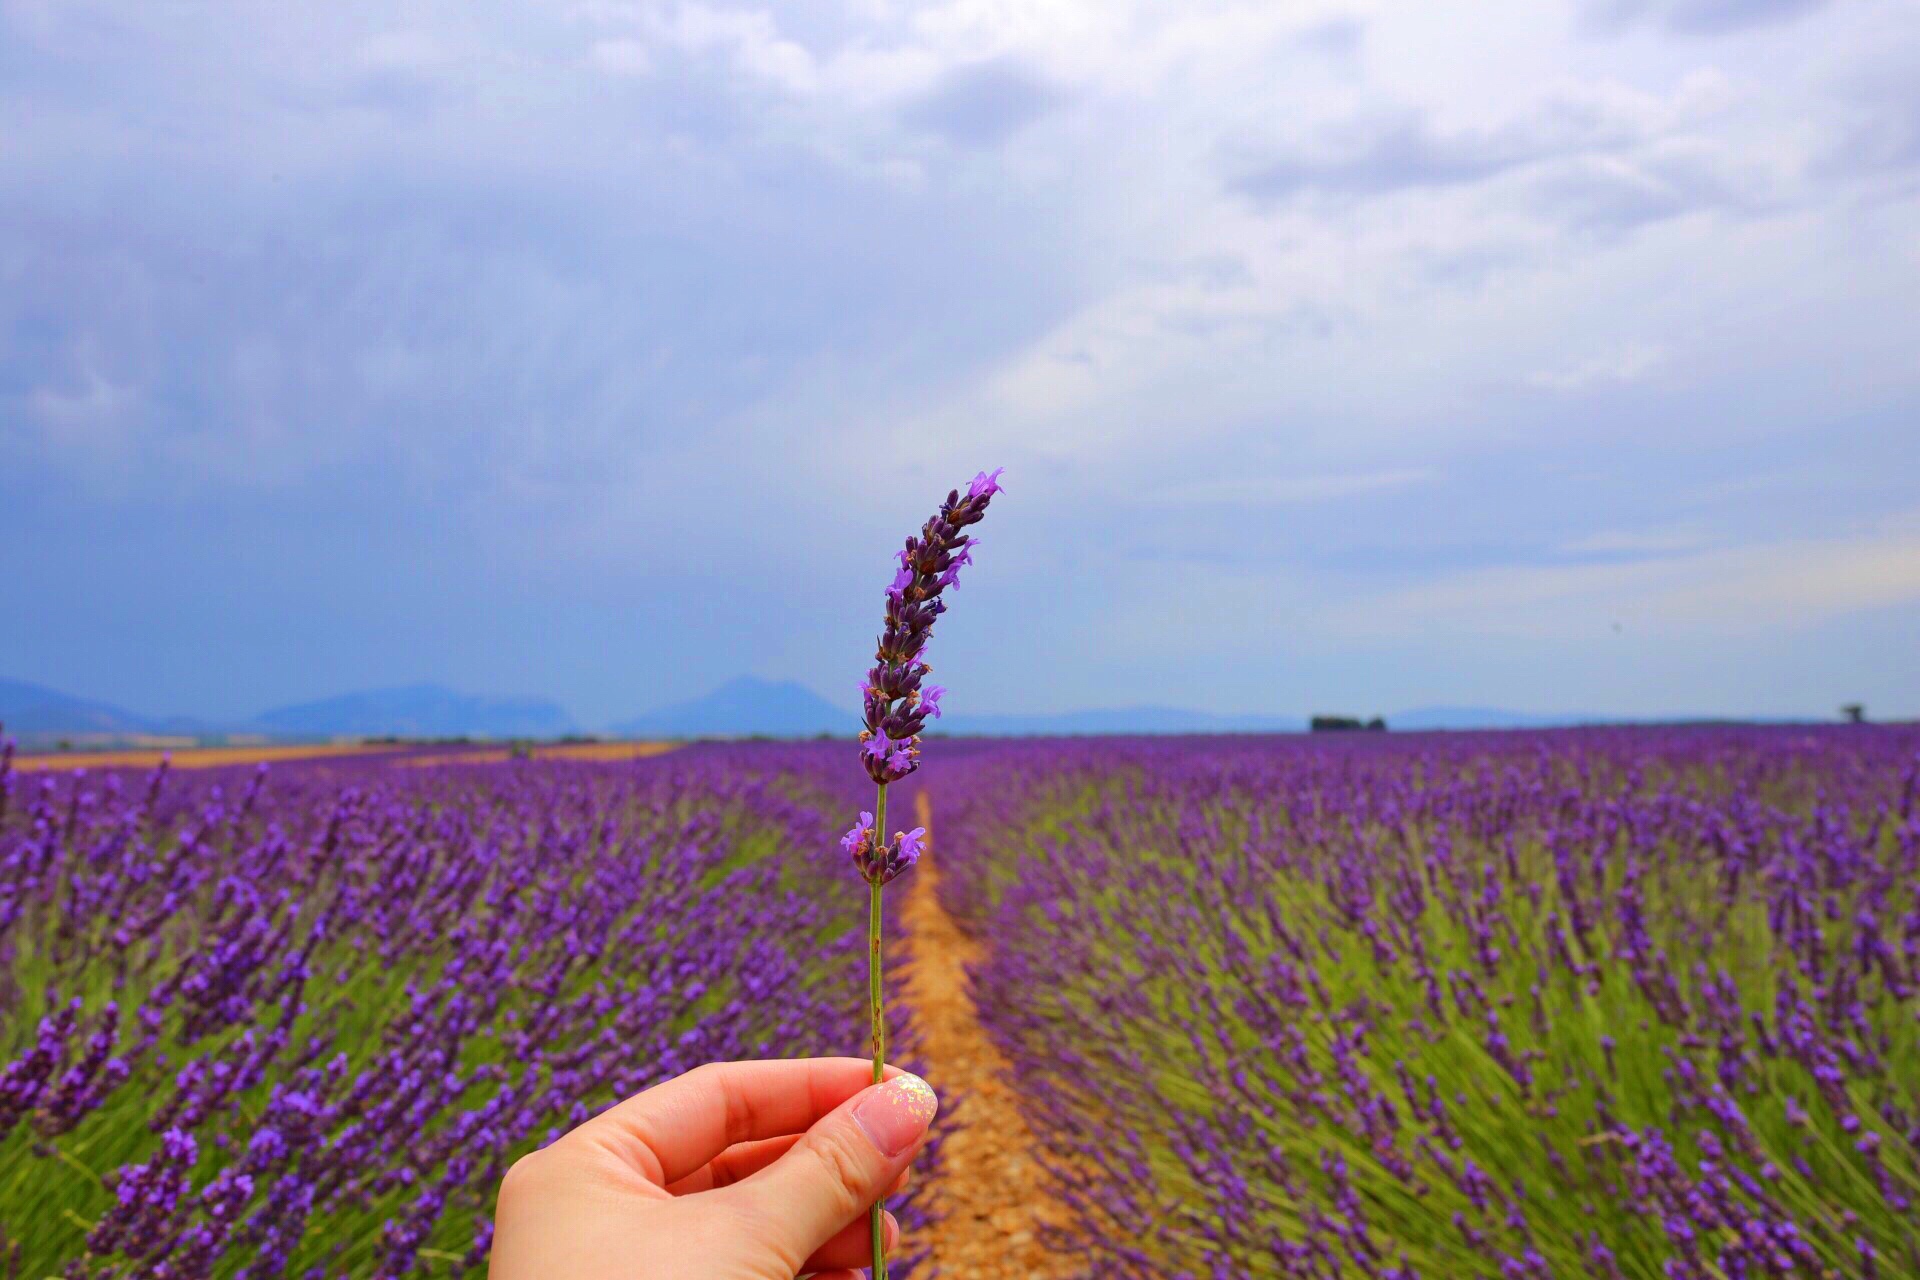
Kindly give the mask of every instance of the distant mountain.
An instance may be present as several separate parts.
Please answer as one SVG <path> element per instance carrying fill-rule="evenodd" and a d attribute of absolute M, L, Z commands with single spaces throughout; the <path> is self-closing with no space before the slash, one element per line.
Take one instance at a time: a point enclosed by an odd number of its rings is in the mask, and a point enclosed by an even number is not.
<path fill-rule="evenodd" d="M 270 734 L 292 737 L 375 736 L 436 737 L 475 736 L 494 738 L 558 736 L 575 728 L 566 710 L 550 700 L 526 697 L 501 698 L 470 694 L 425 682 L 404 687 L 369 690 L 273 709 L 253 718 L 252 727 Z"/>
<path fill-rule="evenodd" d="M 1580 725 L 1618 723 L 1620 718 L 1580 712 L 1548 713 L 1519 712 L 1498 708 L 1442 705 L 1408 709 L 1386 717 L 1389 729 L 1414 730 L 1441 730 L 1562 727 Z"/>
<path fill-rule="evenodd" d="M 854 709 L 837 707 L 798 682 L 739 677 L 700 698 L 664 706 L 613 726 L 613 733 L 627 737 L 768 736 L 803 737 L 826 733 L 854 735 L 862 725 Z"/>
<path fill-rule="evenodd" d="M 8 733 L 24 738 L 92 734 L 128 734 L 160 731 L 158 721 L 108 704 L 85 699 L 37 684 L 0 679 L 0 722 Z"/>
<path fill-rule="evenodd" d="M 950 713 L 928 724 L 931 732 L 965 736 L 1061 736 L 1116 734 L 1188 734 L 1298 732 L 1307 726 L 1301 717 L 1248 715 L 1224 716 L 1193 710 L 1149 705 L 1135 707 L 1042 714 Z"/>
<path fill-rule="evenodd" d="M 270 710 L 242 724 L 213 723 L 186 716 L 148 716 L 27 682 L 0 679 L 0 726 L 26 742 L 142 735 L 217 736 L 230 733 L 260 733 L 283 738 L 374 737 L 554 737 L 576 730 L 565 708 L 540 697 L 484 697 L 429 683 L 357 692 Z M 615 734 L 632 737 L 811 737 L 824 733 L 851 736 L 861 728 L 856 709 L 837 706 L 800 683 L 739 677 L 700 698 L 665 706 L 610 726 Z M 1144 705 L 1054 713 L 971 713 L 957 710 L 929 723 L 930 732 L 955 736 L 1054 736 L 1126 734 L 1292 733 L 1307 729 L 1305 717 L 1278 715 L 1222 715 L 1177 707 Z M 1502 729 L 1629 723 L 1628 718 L 1581 712 L 1539 713 L 1480 706 L 1433 705 L 1385 715 L 1390 731 Z M 1371 708 L 1346 708 L 1346 713 L 1371 718 Z"/>

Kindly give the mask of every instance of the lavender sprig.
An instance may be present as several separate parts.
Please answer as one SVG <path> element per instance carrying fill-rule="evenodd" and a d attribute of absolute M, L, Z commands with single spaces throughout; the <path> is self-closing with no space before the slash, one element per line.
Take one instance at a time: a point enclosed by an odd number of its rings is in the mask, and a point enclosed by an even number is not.
<path fill-rule="evenodd" d="M 928 718 L 939 718 L 944 688 L 924 682 L 931 669 L 924 656 L 935 620 L 945 612 L 944 590 L 957 586 L 959 570 L 970 564 L 979 540 L 964 532 L 983 517 L 1005 468 L 976 474 L 964 496 L 952 489 L 936 514 L 897 552 L 898 570 L 888 589 L 884 625 L 876 646 L 875 663 L 861 682 L 865 721 L 860 750 L 861 763 L 877 788 L 874 812 L 865 812 L 840 841 L 869 885 L 869 994 L 873 1080 L 881 1082 L 887 1050 L 882 980 L 882 887 L 914 864 L 920 856 L 926 833 L 922 827 L 885 839 L 887 788 L 919 768 L 919 737 Z M 883 1201 L 869 1211 L 874 1280 L 886 1280 Z"/>

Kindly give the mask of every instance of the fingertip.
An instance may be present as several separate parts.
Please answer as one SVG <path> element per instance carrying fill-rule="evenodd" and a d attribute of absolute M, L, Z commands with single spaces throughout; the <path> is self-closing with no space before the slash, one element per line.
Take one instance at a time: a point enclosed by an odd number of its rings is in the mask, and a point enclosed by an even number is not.
<path fill-rule="evenodd" d="M 928 1084 L 916 1075 L 905 1073 L 894 1079 L 868 1090 L 852 1108 L 853 1119 L 875 1148 L 889 1160 L 898 1159 L 923 1140 L 938 1110 L 938 1097 Z"/>
<path fill-rule="evenodd" d="M 903 1072 L 888 1083 L 868 1087 L 812 1127 L 792 1149 L 755 1176 L 719 1193 L 754 1203 L 762 1242 L 782 1257 L 843 1265 L 870 1257 L 870 1238 L 865 1238 L 868 1208 L 883 1199 L 925 1138 L 938 1103 L 930 1088 L 916 1076 Z M 825 1252 L 825 1245 L 836 1240 L 849 1247 L 846 1252 Z"/>

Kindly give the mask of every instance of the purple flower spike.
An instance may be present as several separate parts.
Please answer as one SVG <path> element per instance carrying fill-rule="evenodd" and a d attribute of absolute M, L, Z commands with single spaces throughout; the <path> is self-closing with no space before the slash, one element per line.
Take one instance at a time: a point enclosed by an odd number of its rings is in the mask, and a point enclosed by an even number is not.
<path fill-rule="evenodd" d="M 866 731 L 861 758 L 870 778 L 881 786 L 902 779 L 918 767 L 918 737 L 928 716 L 939 716 L 938 695 L 926 696 L 920 684 L 930 669 L 924 659 L 934 621 L 945 611 L 944 590 L 956 586 L 959 567 L 973 563 L 972 551 L 979 543 L 966 530 L 983 518 L 1004 468 L 977 474 L 963 497 L 958 489 L 951 491 L 938 511 L 896 555 L 900 567 L 888 589 L 884 628 L 876 647 L 875 664 L 862 688 Z"/>

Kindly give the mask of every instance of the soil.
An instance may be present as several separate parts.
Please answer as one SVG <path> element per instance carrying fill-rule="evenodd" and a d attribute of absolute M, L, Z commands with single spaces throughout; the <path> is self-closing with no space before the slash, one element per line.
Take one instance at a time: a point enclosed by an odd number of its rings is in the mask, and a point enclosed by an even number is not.
<path fill-rule="evenodd" d="M 944 1145 L 945 1164 L 933 1207 L 946 1215 L 932 1230 L 932 1262 L 947 1276 L 984 1280 L 1066 1277 L 1074 1272 L 1065 1260 L 1043 1250 L 1038 1237 L 1041 1223 L 1062 1220 L 1044 1190 L 1044 1173 L 1031 1156 L 1035 1139 L 1017 1109 L 1007 1064 L 979 1022 L 966 970 L 982 960 L 982 945 L 963 934 L 938 902 L 939 848 L 927 795 L 916 795 L 916 823 L 930 831 L 928 848 L 908 880 L 911 888 L 903 908 L 906 956 L 902 986 L 914 1010 L 929 1081 L 942 1095 L 963 1095 L 959 1124 Z"/>
<path fill-rule="evenodd" d="M 13 768 L 20 773 L 84 769 L 126 768 L 153 769 L 166 760 L 175 769 L 197 769 L 239 765 L 392 753 L 400 749 L 386 744 L 324 744 L 250 745 L 215 747 L 142 748 L 108 751 L 77 751 L 16 756 Z"/>

